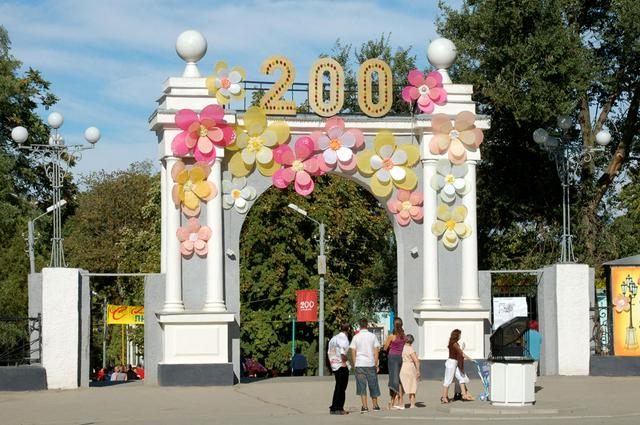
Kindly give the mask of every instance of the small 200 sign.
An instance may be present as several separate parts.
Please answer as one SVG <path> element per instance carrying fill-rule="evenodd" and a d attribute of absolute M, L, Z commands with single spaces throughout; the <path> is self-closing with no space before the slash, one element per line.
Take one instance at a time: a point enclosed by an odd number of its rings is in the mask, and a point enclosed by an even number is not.
<path fill-rule="evenodd" d="M 309 75 L 309 103 L 311 108 L 316 114 L 326 117 L 335 115 L 342 109 L 344 102 L 344 71 L 341 65 L 335 60 L 331 58 L 321 58 L 312 64 Z M 361 64 L 358 74 L 358 103 L 362 112 L 372 117 L 380 117 L 388 113 L 392 106 L 393 96 L 393 81 L 391 67 L 380 59 L 369 59 Z M 268 75 L 280 70 L 280 77 L 261 99 L 260 104 L 267 114 L 290 115 L 295 115 L 297 107 L 294 100 L 286 100 L 282 98 L 293 84 L 295 79 L 295 67 L 289 59 L 283 56 L 271 56 L 264 61 L 261 66 L 261 72 Z M 373 96 L 373 78 L 374 72 L 378 77 L 378 100 L 374 103 Z M 328 99 L 325 100 L 323 87 L 325 73 L 329 78 L 330 85 Z"/>
<path fill-rule="evenodd" d="M 313 309 L 315 306 L 315 302 L 313 301 L 300 301 L 299 306 L 301 311 L 308 311 L 313 310 Z"/>

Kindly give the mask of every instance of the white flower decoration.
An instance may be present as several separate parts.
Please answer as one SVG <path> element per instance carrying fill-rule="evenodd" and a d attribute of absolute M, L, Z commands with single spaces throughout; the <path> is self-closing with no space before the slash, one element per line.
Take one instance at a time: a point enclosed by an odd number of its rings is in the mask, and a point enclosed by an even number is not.
<path fill-rule="evenodd" d="M 234 207 L 238 213 L 243 214 L 247 212 L 249 207 L 249 201 L 252 201 L 256 199 L 257 195 L 255 188 L 246 185 L 246 177 L 233 177 L 231 181 L 227 180 L 223 180 L 222 184 L 223 190 L 223 209 L 229 209 Z"/>
<path fill-rule="evenodd" d="M 466 181 L 464 177 L 467 174 L 468 168 L 466 164 L 456 165 L 451 164 L 448 159 L 440 159 L 437 165 L 437 173 L 431 179 L 431 186 L 435 191 L 439 193 L 440 197 L 443 202 L 450 203 L 454 203 L 457 194 L 461 197 L 468 193 L 470 187 L 466 186 Z"/>

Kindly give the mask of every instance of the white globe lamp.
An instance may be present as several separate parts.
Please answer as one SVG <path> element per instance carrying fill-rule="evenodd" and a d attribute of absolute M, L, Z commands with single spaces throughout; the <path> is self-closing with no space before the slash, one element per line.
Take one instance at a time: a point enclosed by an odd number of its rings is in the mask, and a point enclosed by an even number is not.
<path fill-rule="evenodd" d="M 176 53 L 187 63 L 182 77 L 201 77 L 196 63 L 206 54 L 207 48 L 207 42 L 203 34 L 195 30 L 188 30 L 181 33 L 178 37 L 176 43 Z"/>
<path fill-rule="evenodd" d="M 601 146 L 607 146 L 610 142 L 612 137 L 608 130 L 603 129 L 596 134 L 596 143 Z"/>
<path fill-rule="evenodd" d="M 28 137 L 28 133 L 27 129 L 21 126 L 20 126 L 13 128 L 11 132 L 11 136 L 14 141 L 19 144 L 23 144 L 27 139 Z"/>
<path fill-rule="evenodd" d="M 91 126 L 87 128 L 84 133 L 84 137 L 91 145 L 95 145 L 99 140 L 101 136 L 100 130 L 96 127 Z"/>
<path fill-rule="evenodd" d="M 544 145 L 546 142 L 549 136 L 547 131 L 541 128 L 537 128 L 533 133 L 533 138 L 536 143 L 540 145 Z"/>
<path fill-rule="evenodd" d="M 50 126 L 54 129 L 59 129 L 62 125 L 64 121 L 63 115 L 58 112 L 53 112 L 48 115 L 47 121 Z"/>
<path fill-rule="evenodd" d="M 573 121 L 569 115 L 559 115 L 557 119 L 557 123 L 558 127 L 564 130 L 566 130 L 570 129 L 573 125 Z"/>
<path fill-rule="evenodd" d="M 437 38 L 430 43 L 428 47 L 427 54 L 429 62 L 435 67 L 442 76 L 444 84 L 451 84 L 452 82 L 448 74 L 447 69 L 449 69 L 455 61 L 457 54 L 456 46 L 451 40 L 444 38 Z"/>

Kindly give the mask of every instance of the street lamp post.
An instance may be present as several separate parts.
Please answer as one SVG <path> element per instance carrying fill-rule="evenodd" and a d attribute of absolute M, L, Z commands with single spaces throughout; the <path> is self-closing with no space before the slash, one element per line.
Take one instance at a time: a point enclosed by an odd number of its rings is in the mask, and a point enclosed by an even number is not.
<path fill-rule="evenodd" d="M 557 129 L 549 131 L 538 127 L 533 133 L 533 140 L 543 148 L 555 162 L 557 171 L 563 191 L 563 199 L 562 203 L 563 213 L 563 229 L 561 241 L 561 263 L 570 263 L 576 261 L 574 256 L 571 229 L 570 188 L 577 179 L 580 164 L 592 162 L 594 152 L 604 152 L 604 147 L 611 141 L 611 136 L 608 131 L 602 130 L 596 134 L 596 142 L 599 147 L 591 148 L 585 148 L 581 140 L 568 137 L 567 132 L 575 124 L 569 115 L 560 115 L 557 119 Z"/>
<path fill-rule="evenodd" d="M 319 362 L 318 366 L 319 376 L 324 376 L 324 292 L 324 276 L 326 273 L 325 238 L 325 224 L 314 219 L 308 216 L 305 210 L 292 203 L 289 203 L 288 207 L 312 221 L 319 226 L 319 238 L 320 252 L 318 258 L 319 290 L 319 341 L 318 345 L 319 349 Z"/>
<path fill-rule="evenodd" d="M 621 285 L 622 293 L 623 296 L 629 296 L 629 326 L 626 333 L 625 346 L 628 349 L 635 349 L 638 345 L 636 331 L 633 325 L 632 315 L 633 305 L 633 299 L 637 296 L 638 285 L 634 282 L 632 277 L 628 275 Z"/>
<path fill-rule="evenodd" d="M 94 148 L 101 136 L 98 127 L 88 127 L 83 134 L 89 145 L 65 145 L 63 137 L 59 132 L 64 120 L 63 116 L 57 112 L 52 112 L 47 119 L 49 126 L 53 130 L 46 145 L 42 144 L 22 145 L 28 139 L 28 132 L 26 128 L 20 126 L 13 129 L 11 133 L 12 139 L 18 144 L 20 149 L 32 151 L 37 162 L 44 164 L 46 174 L 52 184 L 52 206 L 62 205 L 61 192 L 65 176 L 67 175 L 69 164 L 68 159 L 72 157 L 78 157 L 79 152 Z M 66 267 L 63 246 L 61 208 L 53 208 L 53 231 L 50 267 Z"/>
<path fill-rule="evenodd" d="M 36 272 L 35 267 L 35 234 L 34 227 L 35 221 L 54 210 L 58 209 L 65 205 L 67 201 L 63 199 L 57 203 L 48 207 L 45 212 L 36 217 L 32 220 L 28 220 L 28 250 L 30 265 L 30 273 L 32 274 Z"/>

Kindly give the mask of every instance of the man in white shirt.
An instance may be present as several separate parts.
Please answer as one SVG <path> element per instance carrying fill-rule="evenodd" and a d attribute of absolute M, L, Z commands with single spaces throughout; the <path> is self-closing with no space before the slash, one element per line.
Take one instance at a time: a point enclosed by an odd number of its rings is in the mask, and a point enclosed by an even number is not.
<path fill-rule="evenodd" d="M 367 330 L 368 324 L 366 319 L 359 320 L 360 331 L 353 337 L 350 347 L 352 351 L 352 360 L 355 367 L 355 371 L 357 388 L 357 395 L 361 396 L 362 405 L 361 409 L 361 413 L 365 413 L 369 411 L 368 407 L 366 390 L 368 385 L 374 411 L 379 411 L 378 399 L 380 392 L 377 375 L 379 371 L 379 353 L 380 343 L 375 335 Z"/>
<path fill-rule="evenodd" d="M 335 385 L 332 402 L 330 409 L 330 414 L 344 415 L 349 413 L 344 410 L 346 388 L 348 387 L 349 371 L 347 363 L 347 352 L 349 349 L 349 343 L 348 334 L 351 329 L 349 324 L 343 323 L 340 328 L 340 332 L 333 337 L 329 342 L 327 352 L 332 371 L 335 378 Z"/>

